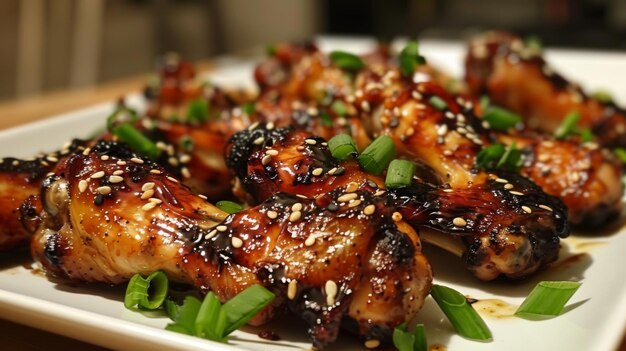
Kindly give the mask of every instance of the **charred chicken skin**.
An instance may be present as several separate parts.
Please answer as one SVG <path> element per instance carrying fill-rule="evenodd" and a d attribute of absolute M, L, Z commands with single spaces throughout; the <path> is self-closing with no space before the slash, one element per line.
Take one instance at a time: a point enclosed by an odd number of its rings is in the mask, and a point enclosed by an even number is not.
<path fill-rule="evenodd" d="M 511 34 L 500 32 L 489 32 L 470 41 L 465 63 L 466 69 L 466 81 L 473 95 L 488 94 L 494 103 L 516 112 L 523 116 L 529 127 L 549 133 L 554 133 L 565 117 L 572 112 L 578 112 L 580 116 L 579 127 L 591 129 L 600 144 L 607 147 L 626 146 L 626 112 L 611 102 L 603 102 L 587 94 L 576 84 L 570 82 L 551 68 L 541 55 L 541 51 L 527 47 L 521 39 Z"/>
<path fill-rule="evenodd" d="M 395 224 L 383 200 L 366 191 L 351 192 L 360 202 L 347 203 L 344 189 L 338 189 L 313 199 L 277 192 L 256 207 L 228 216 L 170 176 L 165 169 L 129 151 L 119 144 L 103 141 L 62 161 L 43 182 L 41 223 L 32 242 L 32 254 L 48 273 L 74 280 L 90 282 L 123 283 L 136 273 L 145 274 L 158 270 L 164 270 L 171 279 L 192 284 L 204 291 L 211 290 L 225 301 L 252 284 L 261 284 L 278 294 L 275 302 L 252 321 L 258 325 L 273 316 L 277 309 L 286 307 L 301 316 L 310 326 L 309 332 L 314 344 L 320 348 L 334 340 L 344 318 L 351 320 L 354 331 L 366 339 L 387 340 L 394 327 L 413 318 L 421 306 L 430 286 L 431 276 L 429 267 L 419 248 L 419 239 L 411 227 Z"/>

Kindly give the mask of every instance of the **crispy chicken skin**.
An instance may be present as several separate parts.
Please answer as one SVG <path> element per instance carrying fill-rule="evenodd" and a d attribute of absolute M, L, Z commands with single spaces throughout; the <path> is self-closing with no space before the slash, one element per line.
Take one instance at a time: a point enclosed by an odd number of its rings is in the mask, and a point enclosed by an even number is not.
<path fill-rule="evenodd" d="M 528 127 L 552 134 L 568 114 L 575 111 L 580 113 L 579 127 L 592 129 L 600 144 L 610 147 L 626 146 L 626 112 L 612 103 L 604 103 L 588 95 L 576 84 L 572 83 L 554 71 L 541 56 L 541 52 L 525 46 L 521 39 L 511 34 L 500 32 L 488 32 L 470 41 L 465 63 L 466 69 L 466 80 L 473 95 L 487 94 L 496 105 L 502 106 L 518 113 L 523 116 Z"/>
<path fill-rule="evenodd" d="M 354 331 L 366 339 L 388 339 L 394 327 L 413 318 L 421 306 L 430 286 L 431 276 L 430 269 L 420 250 L 417 234 L 409 227 L 395 224 L 384 202 L 369 192 L 359 191 L 353 194 L 361 199 L 357 205 L 342 200 L 344 189 L 338 189 L 313 199 L 277 192 L 256 207 L 228 216 L 170 176 L 165 169 L 130 152 L 121 145 L 103 140 L 89 150 L 77 153 L 62 161 L 44 181 L 42 190 L 43 208 L 40 225 L 32 242 L 32 254 L 49 274 L 85 282 L 123 283 L 136 273 L 145 274 L 158 270 L 164 270 L 171 279 L 192 284 L 204 291 L 211 290 L 225 301 L 252 284 L 262 284 L 278 294 L 276 301 L 253 320 L 253 324 L 260 324 L 273 316 L 277 308 L 288 308 L 303 318 L 310 326 L 309 332 L 315 346 L 322 347 L 333 341 L 344 318 L 356 325 Z M 364 209 L 373 205 L 373 212 Z"/>

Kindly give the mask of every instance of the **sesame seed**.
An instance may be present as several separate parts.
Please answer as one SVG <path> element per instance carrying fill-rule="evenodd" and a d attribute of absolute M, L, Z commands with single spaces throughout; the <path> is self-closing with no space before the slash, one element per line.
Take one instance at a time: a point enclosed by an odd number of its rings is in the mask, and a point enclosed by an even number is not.
<path fill-rule="evenodd" d="M 330 175 L 334 175 L 337 170 L 337 167 L 334 167 L 330 169 L 330 170 L 326 173 Z"/>
<path fill-rule="evenodd" d="M 462 127 L 458 127 L 460 128 L 457 128 L 457 132 L 461 134 L 467 134 L 467 132 L 468 132 L 466 128 Z"/>
<path fill-rule="evenodd" d="M 58 162 L 58 158 L 57 158 L 53 156 L 47 156 L 46 159 L 47 160 L 50 162 Z"/>
<path fill-rule="evenodd" d="M 513 184 L 509 183 L 508 183 L 504 185 L 504 189 L 509 190 L 514 188 Z"/>
<path fill-rule="evenodd" d="M 326 299 L 327 305 L 334 305 L 335 303 L 335 298 L 337 294 L 338 288 L 336 283 L 332 280 L 328 280 L 325 284 Z"/>
<path fill-rule="evenodd" d="M 376 348 L 380 346 L 380 341 L 376 339 L 370 339 L 366 341 L 365 340 L 364 346 L 368 349 L 372 349 Z"/>
<path fill-rule="evenodd" d="M 304 195 L 300 194 L 296 194 L 297 197 L 304 199 L 308 199 L 308 197 Z"/>
<path fill-rule="evenodd" d="M 376 208 L 375 205 L 371 204 L 370 204 L 363 209 L 363 213 L 368 216 L 373 214 L 374 213 Z"/>
<path fill-rule="evenodd" d="M 348 201 L 356 199 L 359 196 L 355 193 L 347 193 L 349 194 L 345 194 L 337 198 L 337 201 L 340 202 L 348 202 Z"/>
<path fill-rule="evenodd" d="M 103 161 L 106 161 L 110 159 L 111 158 L 107 155 L 103 155 L 99 158 Z"/>
<path fill-rule="evenodd" d="M 437 133 L 440 137 L 441 136 L 445 135 L 448 131 L 448 126 L 446 124 L 442 124 L 437 127 Z"/>
<path fill-rule="evenodd" d="M 148 202 L 142 206 L 142 210 L 144 211 L 148 211 L 156 207 L 156 204 L 152 202 Z"/>
<path fill-rule="evenodd" d="M 541 208 L 549 211 L 551 212 L 554 210 L 550 207 L 542 204 L 541 205 L 537 206 Z"/>
<path fill-rule="evenodd" d="M 106 195 L 111 193 L 111 187 L 107 186 L 101 186 L 96 189 L 96 192 L 100 193 L 98 194 Z"/>
<path fill-rule="evenodd" d="M 82 154 L 85 156 L 89 155 L 90 151 L 91 153 L 91 148 L 88 147 L 84 149 Z"/>
<path fill-rule="evenodd" d="M 288 285 L 287 294 L 288 299 L 292 300 L 295 299 L 297 291 L 297 280 L 293 279 L 295 280 L 291 280 Z"/>
<path fill-rule="evenodd" d="M 257 120 L 257 122 L 255 122 L 248 127 L 248 131 L 249 129 L 250 131 L 256 129 L 259 125 L 260 124 Z"/>
<path fill-rule="evenodd" d="M 253 144 L 257 145 L 261 145 L 265 140 L 263 137 L 260 137 L 256 138 L 253 142 Z"/>
<path fill-rule="evenodd" d="M 204 239 L 207 240 L 209 240 L 214 237 L 217 233 L 217 231 L 216 230 L 212 230 L 206 235 L 205 235 Z"/>
<path fill-rule="evenodd" d="M 453 189 L 447 188 L 442 190 L 445 191 L 443 192 L 449 193 L 453 192 Z"/>
<path fill-rule="evenodd" d="M 148 201 L 153 203 L 157 204 L 157 205 L 162 203 L 162 200 L 161 200 L 157 198 L 152 198 L 154 197 L 150 198 L 149 197 Z"/>
<path fill-rule="evenodd" d="M 264 166 L 269 164 L 272 160 L 272 156 L 268 155 L 267 155 L 263 156 L 263 157 L 261 161 L 262 165 L 264 165 Z"/>
<path fill-rule="evenodd" d="M 413 135 L 415 131 L 413 127 L 410 127 L 406 130 L 405 135 L 406 137 L 411 136 Z"/>
<path fill-rule="evenodd" d="M 173 182 L 177 183 L 180 182 L 176 179 L 170 176 L 168 176 L 165 178 Z"/>
<path fill-rule="evenodd" d="M 370 110 L 370 106 L 368 101 L 364 100 L 361 103 L 361 107 L 363 111 L 369 112 Z"/>
<path fill-rule="evenodd" d="M 179 159 L 180 163 L 185 164 L 190 162 L 191 160 L 191 156 L 186 154 L 182 154 Z"/>
<path fill-rule="evenodd" d="M 362 201 L 357 199 L 358 200 L 351 200 L 347 206 L 351 208 L 356 207 L 360 205 Z"/>
<path fill-rule="evenodd" d="M 317 141 L 313 139 L 305 139 L 305 143 L 309 144 L 310 145 L 316 145 L 317 143 Z"/>
<path fill-rule="evenodd" d="M 241 248 L 243 245 L 243 240 L 240 238 L 236 237 L 232 237 L 231 239 L 231 243 L 234 248 Z"/>
<path fill-rule="evenodd" d="M 301 217 L 301 212 L 299 211 L 294 211 L 296 212 L 292 212 L 289 217 L 289 221 L 292 222 L 298 221 Z"/>
<path fill-rule="evenodd" d="M 412 92 L 412 97 L 417 100 L 421 100 L 423 98 L 421 94 L 419 92 L 415 91 Z"/>
<path fill-rule="evenodd" d="M 150 173 L 153 174 L 162 174 L 162 171 L 161 171 L 157 169 L 154 169 L 150 170 Z"/>
<path fill-rule="evenodd" d="M 271 210 L 268 210 L 266 214 L 268 218 L 272 219 L 276 219 L 278 215 L 279 214 L 275 211 Z"/>
<path fill-rule="evenodd" d="M 215 229 L 220 232 L 224 232 L 228 229 L 227 226 L 223 225 L 218 225 Z"/>
<path fill-rule="evenodd" d="M 523 206 L 521 207 L 523 211 L 529 214 L 533 212 L 532 211 L 530 207 L 526 206 Z"/>
<path fill-rule="evenodd" d="M 125 172 L 122 170 L 117 170 L 113 172 L 113 175 L 117 175 L 118 176 L 123 174 Z"/>
<path fill-rule="evenodd" d="M 144 164 L 144 161 L 142 159 L 135 157 L 134 157 L 130 159 L 131 162 L 139 164 Z"/>
<path fill-rule="evenodd" d="M 266 155 L 273 156 L 277 156 L 279 154 L 278 150 L 270 149 L 269 148 L 266 152 Z"/>
<path fill-rule="evenodd" d="M 141 196 L 141 199 L 144 200 L 151 198 L 154 194 L 154 190 L 152 189 L 148 189 L 143 192 Z"/>
<path fill-rule="evenodd" d="M 374 196 L 380 196 L 384 194 L 385 192 L 385 190 L 378 190 L 375 194 L 374 192 Z"/>
<path fill-rule="evenodd" d="M 549 160 L 550 158 L 551 157 L 547 154 L 541 154 L 536 158 L 541 162 L 545 162 Z"/>
<path fill-rule="evenodd" d="M 520 196 L 524 195 L 523 193 L 516 191 L 510 191 L 511 194 Z"/>
<path fill-rule="evenodd" d="M 577 182 L 581 179 L 580 173 L 578 172 L 575 172 L 571 173 L 571 175 L 572 181 Z"/>
<path fill-rule="evenodd" d="M 500 178 L 496 178 L 495 181 L 501 183 L 508 183 L 508 180 L 506 179 Z"/>
<path fill-rule="evenodd" d="M 296 203 L 292 205 L 291 210 L 295 212 L 296 211 L 301 211 L 303 207 L 302 203 Z"/>
<path fill-rule="evenodd" d="M 295 148 L 299 151 L 301 151 L 305 150 L 305 147 L 301 145 L 299 146 L 298 146 Z"/>
<path fill-rule="evenodd" d="M 316 116 L 319 112 L 317 108 L 313 107 L 309 107 L 307 110 L 307 114 L 311 115 L 312 116 Z"/>
<path fill-rule="evenodd" d="M 350 193 L 354 192 L 358 189 L 359 185 L 359 184 L 355 182 L 351 182 L 349 183 L 348 183 L 345 191 L 347 192 L 345 193 Z"/>
<path fill-rule="evenodd" d="M 88 186 L 88 182 L 85 180 L 80 180 L 78 186 L 79 188 L 79 192 L 82 193 L 86 190 Z"/>
<path fill-rule="evenodd" d="M 181 167 L 181 173 L 184 178 L 191 178 L 191 174 L 188 168 L 187 167 L 183 167 L 182 169 Z"/>
<path fill-rule="evenodd" d="M 313 234 L 310 234 L 304 242 L 305 246 L 309 247 L 315 244 L 316 238 L 317 237 Z"/>
<path fill-rule="evenodd" d="M 116 175 L 113 175 L 109 177 L 109 182 L 112 183 L 120 183 L 124 181 L 124 178 L 120 176 Z"/>
<path fill-rule="evenodd" d="M 394 107 L 393 110 L 393 114 L 398 117 L 400 117 L 401 113 L 400 109 L 398 108 L 400 107 Z"/>
<path fill-rule="evenodd" d="M 395 211 L 392 215 L 393 222 L 394 221 L 398 222 L 398 221 L 402 220 L 403 217 L 401 213 L 396 211 L 396 213 Z"/>
<path fill-rule="evenodd" d="M 467 225 L 467 221 L 464 219 L 460 217 L 457 217 L 453 219 L 453 223 L 454 225 L 459 227 L 463 227 Z"/>
<path fill-rule="evenodd" d="M 490 127 L 491 127 L 489 122 L 487 121 L 483 121 L 482 123 L 482 127 L 485 129 L 490 129 Z"/>
<path fill-rule="evenodd" d="M 105 174 L 105 172 L 103 171 L 99 171 L 91 175 L 92 180 L 93 179 L 97 179 L 102 178 Z"/>
<path fill-rule="evenodd" d="M 209 199 L 208 198 L 207 196 L 200 194 L 197 195 L 197 196 L 202 199 L 205 200 Z"/>
<path fill-rule="evenodd" d="M 270 122 L 266 124 L 266 128 L 267 130 L 271 130 L 275 128 L 275 126 L 274 122 Z"/>
<path fill-rule="evenodd" d="M 465 116 L 459 113 L 459 114 L 456 115 L 456 119 L 460 122 L 465 122 L 466 120 Z"/>
<path fill-rule="evenodd" d="M 143 184 L 141 189 L 142 191 L 146 191 L 154 188 L 155 184 L 154 182 L 147 182 Z"/>
<path fill-rule="evenodd" d="M 175 167 L 178 166 L 179 163 L 177 158 L 173 157 L 169 157 L 171 158 L 168 158 L 168 162 L 170 165 Z"/>
<path fill-rule="evenodd" d="M 313 170 L 312 173 L 315 176 L 320 176 L 323 172 L 323 168 L 317 168 Z"/>

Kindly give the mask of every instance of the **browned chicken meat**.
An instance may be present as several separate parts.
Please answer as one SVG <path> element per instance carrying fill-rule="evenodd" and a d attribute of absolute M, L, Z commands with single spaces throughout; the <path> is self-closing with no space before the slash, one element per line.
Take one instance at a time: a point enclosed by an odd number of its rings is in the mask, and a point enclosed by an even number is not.
<path fill-rule="evenodd" d="M 120 144 L 102 141 L 63 160 L 44 181 L 41 223 L 32 243 L 33 255 L 48 273 L 78 281 L 116 283 L 123 283 L 136 273 L 145 274 L 158 270 L 164 270 L 171 279 L 192 284 L 204 291 L 211 290 L 222 300 L 227 300 L 252 284 L 261 284 L 278 294 L 275 302 L 252 321 L 256 324 L 263 323 L 281 309 L 287 308 L 303 318 L 310 326 L 309 332 L 315 346 L 322 347 L 335 339 L 342 321 L 350 320 L 355 332 L 365 339 L 388 340 L 394 327 L 415 317 L 430 287 L 431 275 L 428 264 L 421 253 L 417 234 L 408 226 L 395 223 L 383 200 L 366 191 L 350 192 L 360 200 L 355 204 L 344 199 L 347 190 L 339 188 L 314 199 L 285 193 L 276 193 L 256 207 L 228 216 L 170 176 L 165 169 L 129 151 Z"/>

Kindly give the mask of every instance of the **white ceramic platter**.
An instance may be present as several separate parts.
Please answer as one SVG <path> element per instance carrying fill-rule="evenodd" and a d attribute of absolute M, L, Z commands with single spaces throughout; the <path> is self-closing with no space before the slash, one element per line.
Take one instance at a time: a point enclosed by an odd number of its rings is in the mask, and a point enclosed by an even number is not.
<path fill-rule="evenodd" d="M 616 348 L 621 340 L 626 324 L 626 232 L 619 224 L 593 233 L 577 234 L 563 241 L 561 260 L 551 268 L 524 282 L 510 283 L 479 283 L 467 273 L 457 258 L 435 248 L 425 248 L 434 268 L 436 283 L 448 285 L 476 299 L 486 299 L 480 312 L 493 332 L 494 340 L 489 343 L 471 342 L 456 335 L 433 301 L 429 297 L 418 321 L 425 324 L 430 345 L 442 345 L 450 351 L 511 350 L 608 350 Z M 23 262 L 25 255 L 4 255 L 0 256 L 0 312 L 4 318 L 110 348 L 121 349 L 248 350 L 289 350 L 310 349 L 304 325 L 292 316 L 285 316 L 271 325 L 260 329 L 248 328 L 235 332 L 229 344 L 219 344 L 162 330 L 168 322 L 166 317 L 144 315 L 126 310 L 123 306 L 123 289 L 98 286 L 71 285 L 50 280 L 41 274 L 25 268 Z M 40 151 L 52 151 L 70 137 L 85 137 L 103 126 L 103 121 L 112 108 L 112 104 L 103 104 L 16 128 L 0 132 L 0 156 L 28 156 Z M 587 89 L 610 89 L 621 103 L 626 102 L 626 55 L 600 52 L 549 51 L 547 55 L 554 69 L 579 81 Z M 566 309 L 566 313 L 555 319 L 533 322 L 509 316 L 539 280 L 581 280 L 583 284 Z M 462 73 L 462 44 L 441 42 L 421 42 L 421 52 L 433 63 L 457 76 Z M 222 58 L 220 68 L 208 76 L 215 84 L 230 86 L 251 86 L 252 62 Z M 373 44 L 370 40 L 350 38 L 321 38 L 322 49 L 340 48 L 347 51 L 362 52 Z M 333 350 L 357 350 L 362 348 L 350 335 L 342 335 Z M 276 331 L 283 340 L 273 342 L 258 338 L 255 334 L 264 329 Z M 142 108 L 140 94 L 128 96 L 129 105 Z M 490 306 L 491 299 L 502 300 L 501 306 Z"/>

